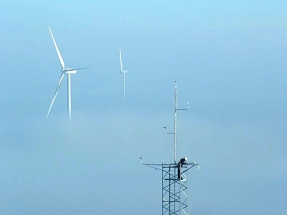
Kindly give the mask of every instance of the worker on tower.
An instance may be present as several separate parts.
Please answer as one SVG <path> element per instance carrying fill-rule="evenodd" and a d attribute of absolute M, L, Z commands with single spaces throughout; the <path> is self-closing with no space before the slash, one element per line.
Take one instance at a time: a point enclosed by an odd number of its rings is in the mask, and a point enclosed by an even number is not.
<path fill-rule="evenodd" d="M 182 180 L 181 173 L 181 167 L 185 164 L 187 164 L 187 157 L 184 157 L 183 159 L 182 157 L 178 163 L 178 180 Z"/>

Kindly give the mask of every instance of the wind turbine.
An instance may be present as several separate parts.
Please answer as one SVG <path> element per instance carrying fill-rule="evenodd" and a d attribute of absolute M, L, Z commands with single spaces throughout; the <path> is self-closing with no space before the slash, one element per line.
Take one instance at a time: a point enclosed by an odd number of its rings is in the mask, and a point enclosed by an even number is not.
<path fill-rule="evenodd" d="M 71 122 L 72 103 L 71 100 L 71 74 L 76 74 L 77 70 L 86 69 L 88 68 L 69 68 L 65 67 L 65 64 L 63 59 L 58 48 L 52 32 L 50 27 L 48 27 L 54 44 L 56 50 L 60 63 L 62 69 L 61 70 L 61 75 L 57 86 L 53 97 L 47 114 L 46 117 L 47 119 L 49 115 L 55 100 L 57 96 L 65 75 L 67 75 L 67 105 L 69 117 L 69 121 Z"/>
<path fill-rule="evenodd" d="M 121 48 L 119 47 L 120 64 L 120 73 L 119 73 L 115 87 L 116 87 L 118 81 L 121 75 L 123 75 L 123 84 L 124 98 L 125 100 L 125 76 L 127 72 L 128 74 L 128 71 L 127 70 L 123 70 L 122 59 Z"/>

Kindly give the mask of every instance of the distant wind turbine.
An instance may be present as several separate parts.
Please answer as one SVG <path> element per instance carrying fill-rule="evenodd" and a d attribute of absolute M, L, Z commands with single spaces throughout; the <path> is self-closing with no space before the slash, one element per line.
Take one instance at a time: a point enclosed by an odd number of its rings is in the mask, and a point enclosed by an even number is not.
<path fill-rule="evenodd" d="M 116 86 L 121 75 L 123 74 L 123 84 L 124 98 L 125 100 L 125 76 L 127 72 L 128 74 L 128 71 L 127 70 L 123 70 L 122 57 L 121 50 L 120 46 L 119 49 L 120 63 L 120 72 L 117 79 L 115 87 L 116 87 Z"/>
<path fill-rule="evenodd" d="M 68 103 L 67 109 L 68 107 L 69 120 L 71 121 L 72 104 L 71 97 L 71 74 L 76 74 L 77 70 L 86 69 L 88 68 L 66 68 L 65 65 L 64 61 L 57 46 L 56 42 L 53 35 L 50 27 L 48 27 L 54 44 L 56 51 L 60 62 L 61 68 L 62 66 L 61 73 L 62 73 L 57 86 L 53 97 L 47 114 L 46 117 L 47 119 L 49 115 L 60 88 L 65 75 L 66 73 L 67 75 L 67 105 Z"/>

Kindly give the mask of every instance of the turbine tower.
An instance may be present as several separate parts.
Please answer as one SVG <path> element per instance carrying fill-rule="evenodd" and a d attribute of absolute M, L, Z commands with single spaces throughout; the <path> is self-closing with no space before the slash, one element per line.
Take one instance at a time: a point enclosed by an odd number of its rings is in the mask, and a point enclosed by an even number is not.
<path fill-rule="evenodd" d="M 123 69 L 122 58 L 121 49 L 119 46 L 120 65 L 120 70 L 116 83 L 115 88 L 116 86 L 118 81 L 122 74 L 123 76 L 123 86 L 124 100 L 125 98 L 125 76 L 127 72 L 128 74 L 128 71 Z"/>
<path fill-rule="evenodd" d="M 140 157 L 142 165 L 144 165 L 160 171 L 162 172 L 162 215 L 188 215 L 188 170 L 196 166 L 199 170 L 199 164 L 192 162 L 188 162 L 187 156 L 177 160 L 177 111 L 182 110 L 189 110 L 189 101 L 187 104 L 187 108 L 181 109 L 177 108 L 177 83 L 175 80 L 175 89 L 174 98 L 175 96 L 174 105 L 174 127 L 173 132 L 169 133 L 165 133 L 174 135 L 174 160 L 172 163 L 152 164 L 142 162 L 142 158 Z M 163 128 L 166 129 L 166 127 Z"/>
<path fill-rule="evenodd" d="M 55 40 L 51 29 L 52 28 L 48 27 L 54 44 L 59 60 L 61 67 L 61 75 L 57 86 L 53 97 L 49 108 L 46 116 L 47 119 L 53 106 L 55 100 L 57 96 L 65 75 L 67 75 L 67 105 L 69 120 L 71 123 L 72 102 L 71 89 L 71 74 L 76 74 L 77 70 L 86 69 L 88 68 L 69 68 L 65 67 L 65 64 L 63 59 L 61 55 Z"/>

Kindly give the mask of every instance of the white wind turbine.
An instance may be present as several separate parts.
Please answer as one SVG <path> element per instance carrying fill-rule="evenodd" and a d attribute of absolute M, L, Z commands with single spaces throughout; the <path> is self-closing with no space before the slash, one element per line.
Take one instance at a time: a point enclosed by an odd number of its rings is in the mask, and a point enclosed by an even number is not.
<path fill-rule="evenodd" d="M 56 42 L 53 35 L 50 27 L 48 27 L 54 44 L 56 50 L 61 66 L 62 67 L 61 72 L 62 73 L 57 86 L 53 97 L 47 114 L 46 117 L 47 119 L 49 115 L 55 100 L 59 91 L 61 85 L 64 78 L 65 74 L 67 74 L 67 105 L 68 103 L 67 109 L 68 107 L 69 120 L 71 121 L 72 104 L 71 99 L 71 74 L 76 74 L 77 70 L 84 69 L 88 69 L 86 68 L 66 68 L 65 65 L 64 61 L 57 46 Z"/>
<path fill-rule="evenodd" d="M 125 100 L 125 76 L 127 72 L 128 74 L 128 71 L 127 70 L 123 70 L 122 60 L 121 49 L 119 46 L 120 63 L 120 73 L 119 73 L 115 87 L 116 87 L 118 81 L 121 75 L 123 75 L 123 84 L 124 98 Z"/>

